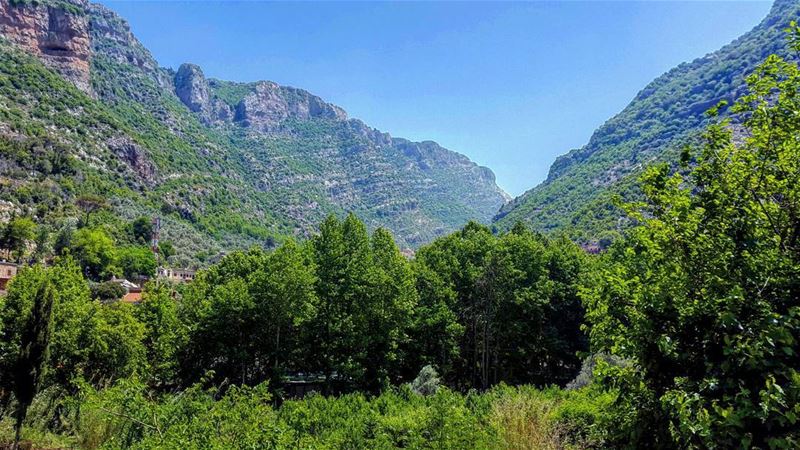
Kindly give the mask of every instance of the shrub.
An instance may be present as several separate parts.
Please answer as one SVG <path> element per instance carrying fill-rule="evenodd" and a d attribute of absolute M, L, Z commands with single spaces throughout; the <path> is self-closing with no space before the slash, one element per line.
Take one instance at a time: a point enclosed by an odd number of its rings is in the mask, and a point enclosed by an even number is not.
<path fill-rule="evenodd" d="M 417 377 L 412 382 L 410 385 L 411 390 L 418 395 L 434 395 L 439 390 L 440 380 L 436 371 L 432 366 L 426 364 L 420 371 Z"/>

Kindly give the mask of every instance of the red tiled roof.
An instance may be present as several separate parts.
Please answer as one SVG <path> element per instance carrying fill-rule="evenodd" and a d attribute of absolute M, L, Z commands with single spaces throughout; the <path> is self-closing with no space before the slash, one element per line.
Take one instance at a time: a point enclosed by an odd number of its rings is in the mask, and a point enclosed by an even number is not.
<path fill-rule="evenodd" d="M 137 303 L 141 301 L 142 299 L 142 293 L 141 291 L 137 292 L 132 291 L 124 295 L 121 301 L 128 303 Z"/>

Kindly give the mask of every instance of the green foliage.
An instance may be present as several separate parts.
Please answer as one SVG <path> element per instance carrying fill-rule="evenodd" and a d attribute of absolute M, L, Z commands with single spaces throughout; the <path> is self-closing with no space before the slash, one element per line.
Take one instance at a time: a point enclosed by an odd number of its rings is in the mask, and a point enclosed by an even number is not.
<path fill-rule="evenodd" d="M 144 277 L 154 277 L 157 266 L 155 256 L 149 247 L 141 245 L 133 245 L 119 248 L 116 251 L 116 265 L 125 277 L 133 280 Z"/>
<path fill-rule="evenodd" d="M 141 371 L 144 365 L 144 328 L 133 316 L 130 306 L 117 304 L 105 305 L 91 299 L 89 289 L 78 265 L 68 258 L 59 261 L 52 267 L 46 269 L 40 266 L 23 268 L 10 283 L 0 309 L 2 339 L 0 339 L 0 380 L 4 386 L 0 390 L 0 403 L 6 404 L 9 382 L 5 375 L 13 373 L 12 368 L 22 341 L 23 327 L 30 319 L 34 307 L 36 291 L 44 283 L 49 283 L 54 296 L 49 358 L 44 371 L 44 387 L 54 386 L 72 391 L 74 380 L 81 377 L 94 384 L 101 385 L 111 380 Z"/>
<path fill-rule="evenodd" d="M 141 245 L 148 245 L 150 241 L 153 230 L 152 220 L 148 217 L 139 217 L 131 223 L 131 236 L 134 242 Z"/>
<path fill-rule="evenodd" d="M 136 317 L 144 327 L 144 338 L 143 343 L 147 353 L 147 358 L 153 384 L 159 387 L 174 384 L 178 373 L 178 360 L 176 354 L 180 348 L 185 347 L 185 330 L 178 317 L 178 306 L 174 298 L 175 293 L 169 285 L 165 283 L 152 282 L 147 285 L 141 302 L 134 311 Z"/>
<path fill-rule="evenodd" d="M 470 223 L 462 230 L 420 249 L 416 256 L 417 272 L 421 274 L 423 309 L 440 311 L 437 321 L 426 318 L 416 323 L 421 329 L 414 336 L 429 336 L 434 339 L 412 353 L 423 356 L 424 362 L 442 368 L 445 379 L 459 386 L 486 388 L 501 381 L 545 385 L 551 383 L 566 384 L 577 371 L 580 363 L 576 353 L 586 349 L 586 341 L 580 330 L 583 312 L 578 292 L 581 279 L 587 267 L 587 258 L 577 246 L 563 239 L 552 240 L 531 232 L 521 226 L 499 237 L 491 234 L 488 229 L 475 223 Z M 446 343 L 454 338 L 459 342 L 457 352 Z"/>
<path fill-rule="evenodd" d="M 168 241 L 160 242 L 158 248 L 160 256 L 166 261 L 177 253 L 172 243 Z"/>
<path fill-rule="evenodd" d="M 48 280 L 44 280 L 36 293 L 30 316 L 21 333 L 20 350 L 16 363 L 13 381 L 13 390 L 17 403 L 16 420 L 15 427 L 16 431 L 15 442 L 18 445 L 20 439 L 22 426 L 30 405 L 40 386 L 49 352 L 54 296 L 52 289 Z"/>
<path fill-rule="evenodd" d="M 232 254 L 199 275 L 182 293 L 178 316 L 188 333 L 177 355 L 182 385 L 198 382 L 211 369 L 215 383 L 227 380 L 252 386 L 268 379 L 278 388 L 288 376 L 319 384 L 318 388 L 328 393 L 359 389 L 377 393 L 384 387 L 410 381 L 424 365 L 435 365 L 442 370 L 443 378 L 460 389 L 487 388 L 503 380 L 510 383 L 565 384 L 577 373 L 580 361 L 576 353 L 586 349 L 585 338 L 579 329 L 583 312 L 577 289 L 589 261 L 579 248 L 565 240 L 548 240 L 519 226 L 511 233 L 497 237 L 476 223 L 421 250 L 413 264 L 402 256 L 389 233 L 379 228 L 370 237 L 364 224 L 352 214 L 342 221 L 331 215 L 320 227 L 321 233 L 302 246 L 290 240 L 270 254 L 257 248 Z"/>
<path fill-rule="evenodd" d="M 114 242 L 107 232 L 101 228 L 83 228 L 76 231 L 73 235 L 70 241 L 70 252 L 75 258 L 80 265 L 87 278 L 94 280 L 101 280 L 120 273 L 117 263 L 118 254 Z"/>
<path fill-rule="evenodd" d="M 106 282 L 94 283 L 90 283 L 91 298 L 96 299 L 102 302 L 108 302 L 121 299 L 126 293 L 126 289 L 119 283 L 115 281 L 104 281 Z"/>
<path fill-rule="evenodd" d="M 269 390 L 265 384 L 252 387 L 233 387 L 223 394 L 216 388 L 205 390 L 197 384 L 177 395 L 169 394 L 157 399 L 150 398 L 144 385 L 134 380 L 123 380 L 112 387 L 99 391 L 86 386 L 75 405 L 74 414 L 80 414 L 80 422 L 75 431 L 83 448 L 240 448 L 383 449 L 400 448 L 423 449 L 464 449 L 527 448 L 546 449 L 603 447 L 596 431 L 611 400 L 610 396 L 594 390 L 583 390 L 566 393 L 553 389 L 539 391 L 529 388 L 498 387 L 484 394 L 459 394 L 444 388 L 431 395 L 419 396 L 406 388 L 392 389 L 372 398 L 357 393 L 335 397 L 309 396 L 303 399 L 283 402 L 280 407 L 273 407 Z"/>
<path fill-rule="evenodd" d="M 800 122 L 800 70 L 796 64 L 771 55 L 747 80 L 749 91 L 732 109 L 745 117 L 743 139 L 737 145 L 727 119 L 709 126 L 690 178 L 671 172 L 663 163 L 646 170 L 641 183 L 647 201 L 626 206 L 639 225 L 608 256 L 598 284 L 586 292 L 592 342 L 595 349 L 631 360 L 630 366 L 600 368 L 606 383 L 620 390 L 610 434 L 616 444 L 633 448 L 644 445 L 657 448 L 796 448 L 800 443 L 800 309 L 798 283 L 800 272 L 800 188 L 796 180 L 800 177 Z"/>
<path fill-rule="evenodd" d="M 17 260 L 21 260 L 26 252 L 28 243 L 34 239 L 36 235 L 36 224 L 28 217 L 14 217 L 4 226 L 0 235 L 0 246 L 17 256 Z"/>

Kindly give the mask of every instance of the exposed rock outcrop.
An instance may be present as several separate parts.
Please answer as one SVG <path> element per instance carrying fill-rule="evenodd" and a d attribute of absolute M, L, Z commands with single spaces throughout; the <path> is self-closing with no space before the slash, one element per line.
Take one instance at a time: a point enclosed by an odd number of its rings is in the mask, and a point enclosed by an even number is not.
<path fill-rule="evenodd" d="M 254 91 L 245 97 L 238 105 L 236 110 L 235 119 L 244 126 L 266 131 L 272 131 L 278 129 L 282 122 L 287 119 L 293 119 L 306 120 L 314 118 L 323 118 L 340 121 L 347 120 L 347 112 L 336 106 L 328 103 L 304 90 L 279 85 L 273 82 L 264 81 L 257 84 Z"/>
<path fill-rule="evenodd" d="M 127 21 L 111 10 L 100 4 L 90 3 L 87 10 L 92 53 L 95 58 L 107 58 L 119 64 L 125 64 L 137 67 L 143 73 L 155 81 L 162 88 L 172 89 L 172 74 L 166 69 L 160 67 L 152 55 L 133 34 Z"/>
<path fill-rule="evenodd" d="M 90 40 L 88 30 L 88 21 L 85 11 L 88 5 L 85 0 L 68 0 L 16 3 L 12 3 L 8 0 L 0 0 L 0 36 L 12 43 L 37 56 L 49 67 L 57 71 L 84 92 L 91 93 L 90 74 Z"/>
<path fill-rule="evenodd" d="M 231 108 L 226 104 L 218 99 L 211 97 L 209 91 L 209 85 L 200 67 L 194 64 L 184 63 L 180 67 L 175 76 L 174 82 L 175 86 L 175 93 L 184 104 L 192 111 L 198 114 L 202 121 L 207 124 L 211 124 L 220 121 L 227 121 L 231 120 L 233 116 Z"/>
<path fill-rule="evenodd" d="M 209 99 L 208 84 L 200 67 L 193 64 L 185 63 L 180 66 L 175 77 L 175 86 L 176 94 L 185 105 L 193 112 L 206 112 L 209 107 Z"/>
<path fill-rule="evenodd" d="M 138 179 L 146 185 L 152 185 L 155 180 L 155 168 L 145 150 L 126 136 L 113 137 L 107 141 L 108 148 L 121 160 L 126 163 L 131 170 L 136 174 Z"/>

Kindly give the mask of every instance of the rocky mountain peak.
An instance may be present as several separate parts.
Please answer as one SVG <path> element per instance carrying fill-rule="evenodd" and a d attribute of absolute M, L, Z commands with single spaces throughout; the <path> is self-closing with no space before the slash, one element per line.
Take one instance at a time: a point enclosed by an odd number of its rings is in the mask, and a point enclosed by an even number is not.
<path fill-rule="evenodd" d="M 8 0 L 0 0 L 0 36 L 39 58 L 49 67 L 57 71 L 84 92 L 91 93 L 90 76 L 90 42 L 88 20 L 85 13 L 88 3 L 84 0 L 69 0 L 30 2 L 12 2 Z"/>
<path fill-rule="evenodd" d="M 203 73 L 202 69 L 197 65 L 188 63 L 184 63 L 179 68 L 174 78 L 175 92 L 181 101 L 193 112 L 197 113 L 204 123 L 209 124 L 220 121 L 226 121 L 232 118 L 232 110 L 228 105 L 216 98 L 212 98 L 210 91 L 209 84 Z"/>
<path fill-rule="evenodd" d="M 282 86 L 270 81 L 262 81 L 256 85 L 254 91 L 243 98 L 236 108 L 235 120 L 239 122 L 244 126 L 266 131 L 276 130 L 284 120 L 291 119 L 307 120 L 315 118 L 321 118 L 339 121 L 347 120 L 347 115 L 345 111 L 337 106 L 328 103 L 304 90 Z"/>
<path fill-rule="evenodd" d="M 103 5 L 93 3 L 88 6 L 89 22 L 89 28 L 93 53 L 101 55 L 122 64 L 130 64 L 150 73 L 155 73 L 159 66 L 148 50 L 134 36 L 127 21 L 123 19 L 114 12 Z"/>
<path fill-rule="evenodd" d="M 200 67 L 194 64 L 184 63 L 179 68 L 175 76 L 175 88 L 176 94 L 185 105 L 193 112 L 202 112 L 207 110 L 209 106 L 209 99 L 208 84 Z"/>

